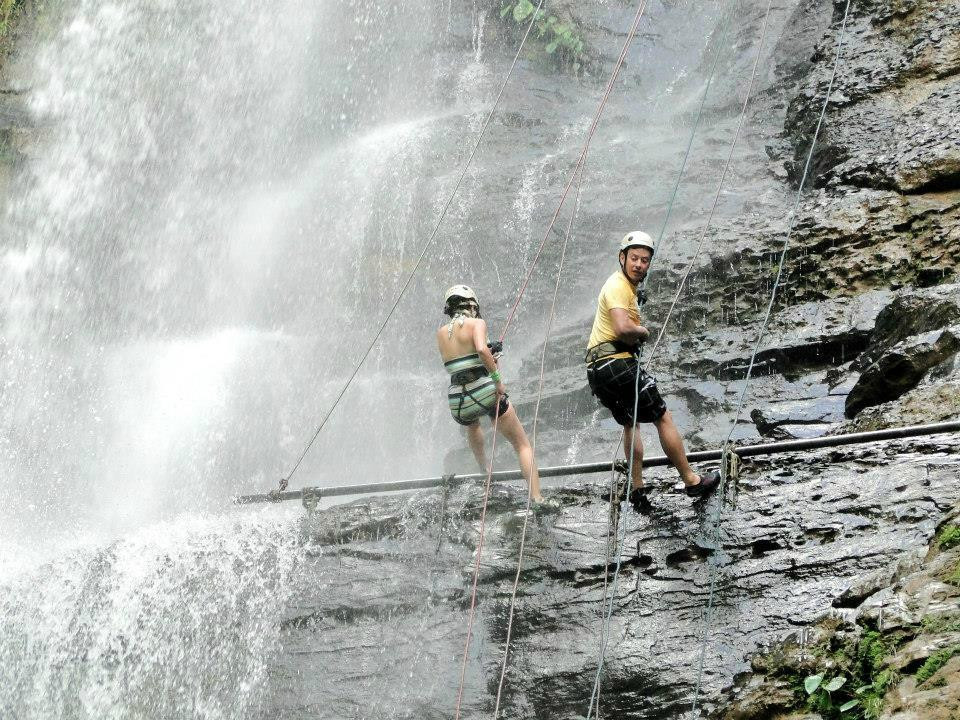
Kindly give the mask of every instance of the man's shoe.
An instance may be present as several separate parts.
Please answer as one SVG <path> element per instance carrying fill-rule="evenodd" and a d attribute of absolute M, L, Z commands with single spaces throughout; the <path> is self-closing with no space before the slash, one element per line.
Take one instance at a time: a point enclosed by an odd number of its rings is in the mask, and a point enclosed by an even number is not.
<path fill-rule="evenodd" d="M 629 498 L 635 512 L 640 514 L 647 515 L 652 512 L 652 506 L 647 495 L 648 489 L 646 486 L 638 488 L 634 488 L 631 492 Z"/>
<path fill-rule="evenodd" d="M 688 485 L 685 489 L 687 496 L 695 498 L 704 498 L 708 496 L 719 487 L 720 479 L 720 473 L 716 470 L 712 470 L 700 476 L 700 482 L 694 485 Z"/>

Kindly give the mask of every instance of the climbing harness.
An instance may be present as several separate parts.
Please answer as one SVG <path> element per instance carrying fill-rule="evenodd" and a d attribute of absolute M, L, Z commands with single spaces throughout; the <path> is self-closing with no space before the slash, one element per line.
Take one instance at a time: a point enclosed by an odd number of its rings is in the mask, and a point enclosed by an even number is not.
<path fill-rule="evenodd" d="M 797 190 L 795 203 L 788 218 L 788 231 L 784 239 L 779 261 L 778 271 L 772 288 L 765 316 L 752 351 L 744 384 L 726 442 L 730 443 L 734 431 L 741 415 L 755 364 L 757 354 L 766 332 L 779 286 L 781 282 L 790 240 L 795 227 L 794 221 L 798 211 L 812 162 L 813 157 L 839 67 L 851 4 L 852 0 L 847 0 L 839 34 L 837 38 L 837 48 L 830 80 L 828 84 L 819 118 L 812 137 L 801 180 Z M 691 705 L 691 718 L 695 718 L 702 684 L 706 651 L 709 643 L 712 624 L 716 582 L 716 564 L 711 564 L 708 599 L 704 615 L 704 628 L 693 698 Z M 714 520 L 714 543 L 718 545 L 726 487 L 726 478 L 722 478 L 719 490 L 720 495 Z"/>

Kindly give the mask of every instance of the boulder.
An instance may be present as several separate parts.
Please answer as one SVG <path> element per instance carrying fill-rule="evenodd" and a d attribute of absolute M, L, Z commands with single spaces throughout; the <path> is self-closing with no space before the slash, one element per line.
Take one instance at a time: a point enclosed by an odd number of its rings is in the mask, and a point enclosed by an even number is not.
<path fill-rule="evenodd" d="M 853 418 L 864 408 L 895 400 L 917 386 L 930 369 L 953 357 L 960 349 L 960 326 L 941 331 L 935 330 L 900 342 L 866 368 L 848 396 L 845 405 L 845 413 L 848 418 Z"/>

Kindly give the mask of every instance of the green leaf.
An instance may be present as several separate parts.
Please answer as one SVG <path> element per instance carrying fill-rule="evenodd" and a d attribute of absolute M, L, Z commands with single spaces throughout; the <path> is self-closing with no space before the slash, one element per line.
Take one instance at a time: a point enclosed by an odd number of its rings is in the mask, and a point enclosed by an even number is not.
<path fill-rule="evenodd" d="M 872 689 L 874 685 L 870 684 L 869 685 L 865 685 L 860 687 L 855 690 L 855 694 L 860 695 L 867 691 Z"/>
<path fill-rule="evenodd" d="M 832 692 L 837 690 L 845 684 L 847 680 L 844 676 L 837 676 L 829 681 L 824 687 L 828 692 Z"/>
<path fill-rule="evenodd" d="M 513 16 L 516 22 L 521 22 L 536 10 L 530 0 L 519 0 L 519 1 L 514 8 L 513 12 Z"/>
<path fill-rule="evenodd" d="M 820 686 L 823 680 L 823 675 L 816 675 L 808 676 L 804 681 L 804 687 L 808 695 L 812 695 Z"/>
<path fill-rule="evenodd" d="M 558 41 L 554 40 L 546 46 L 546 52 L 550 54 L 554 53 L 556 50 L 558 45 Z"/>
<path fill-rule="evenodd" d="M 840 712 L 846 712 L 850 710 L 856 706 L 860 702 L 855 699 L 849 701 L 845 703 L 839 708 Z"/>
<path fill-rule="evenodd" d="M 512 9 L 512 5 L 506 4 L 501 10 L 500 15 L 501 19 L 505 17 Z"/>

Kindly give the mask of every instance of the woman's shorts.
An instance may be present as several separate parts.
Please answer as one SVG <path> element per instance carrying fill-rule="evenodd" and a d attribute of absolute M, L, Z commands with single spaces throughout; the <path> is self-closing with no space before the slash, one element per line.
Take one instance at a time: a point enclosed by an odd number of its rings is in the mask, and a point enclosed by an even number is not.
<path fill-rule="evenodd" d="M 498 411 L 497 406 L 496 384 L 487 374 L 477 380 L 465 385 L 450 385 L 448 391 L 448 400 L 451 414 L 454 420 L 461 425 L 468 426 L 477 423 L 482 416 L 486 415 L 492 419 L 505 414 L 509 407 L 509 403 L 506 395 L 501 396 Z"/>
<path fill-rule="evenodd" d="M 617 423 L 623 426 L 634 426 L 633 415 L 636 387 L 637 391 L 636 404 L 636 422 L 655 422 L 663 416 L 667 409 L 657 387 L 656 382 L 639 364 L 636 358 L 618 358 L 607 360 L 601 360 L 587 366 L 587 378 L 592 392 L 604 406 L 611 411 Z M 637 376 L 639 372 L 639 385 Z"/>

